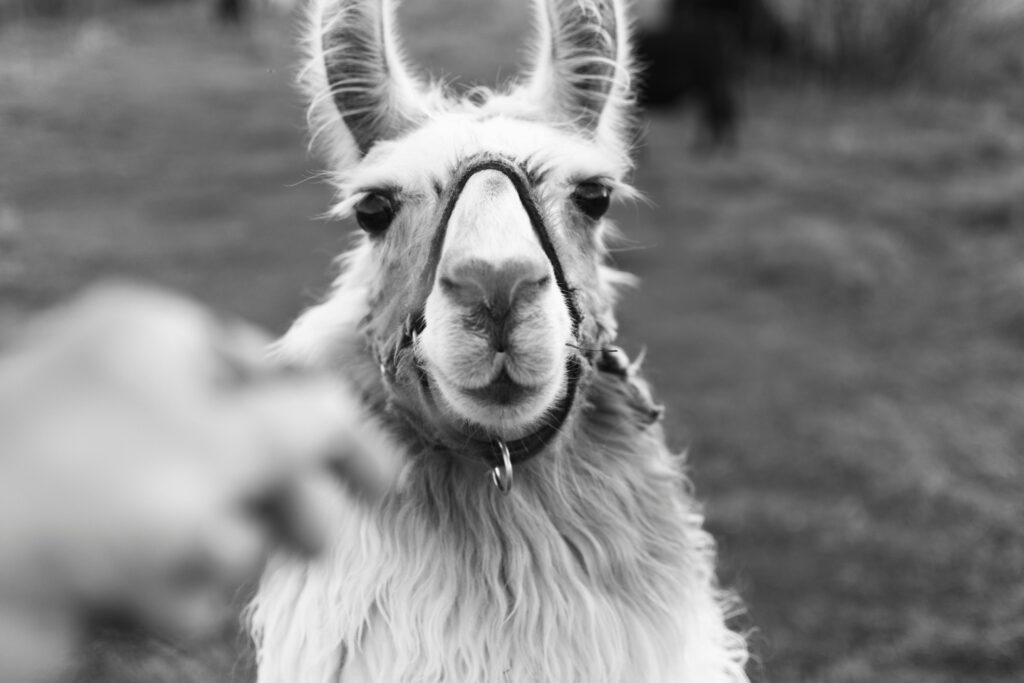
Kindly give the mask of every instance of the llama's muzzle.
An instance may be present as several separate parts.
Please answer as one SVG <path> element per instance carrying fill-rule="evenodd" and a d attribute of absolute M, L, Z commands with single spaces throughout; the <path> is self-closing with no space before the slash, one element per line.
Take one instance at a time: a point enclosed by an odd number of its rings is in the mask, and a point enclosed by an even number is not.
<path fill-rule="evenodd" d="M 504 353 L 510 349 L 509 326 L 514 323 L 516 312 L 538 300 L 545 290 L 554 286 L 546 259 L 532 259 L 520 258 L 496 263 L 477 258 L 468 258 L 452 262 L 445 262 L 438 279 L 441 290 L 451 303 L 465 311 L 467 322 L 486 334 L 495 352 Z"/>

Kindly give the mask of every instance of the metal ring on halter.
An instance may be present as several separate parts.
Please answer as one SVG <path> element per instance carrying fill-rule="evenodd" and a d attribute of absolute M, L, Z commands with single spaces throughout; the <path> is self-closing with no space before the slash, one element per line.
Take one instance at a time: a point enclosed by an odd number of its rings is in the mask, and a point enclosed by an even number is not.
<path fill-rule="evenodd" d="M 513 482 L 513 472 L 510 452 L 507 446 L 503 440 L 497 439 L 496 443 L 501 454 L 502 460 L 502 464 L 492 468 L 491 473 L 492 484 L 503 494 L 508 494 L 511 490 Z"/>

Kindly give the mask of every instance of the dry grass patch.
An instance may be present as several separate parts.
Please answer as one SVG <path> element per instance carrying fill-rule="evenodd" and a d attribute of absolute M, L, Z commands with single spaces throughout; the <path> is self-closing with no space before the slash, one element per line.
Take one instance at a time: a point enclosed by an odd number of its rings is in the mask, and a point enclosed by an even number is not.
<path fill-rule="evenodd" d="M 912 255 L 896 236 L 871 226 L 837 224 L 831 217 L 797 216 L 771 217 L 761 224 L 729 226 L 716 229 L 698 243 L 712 268 L 729 274 L 748 287 L 794 291 L 833 304 L 860 303 L 875 297 L 906 281 L 912 269 Z"/>

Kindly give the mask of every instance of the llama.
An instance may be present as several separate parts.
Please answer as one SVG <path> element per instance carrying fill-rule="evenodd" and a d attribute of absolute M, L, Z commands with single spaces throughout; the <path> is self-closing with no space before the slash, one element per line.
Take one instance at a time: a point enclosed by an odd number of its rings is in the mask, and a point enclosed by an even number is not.
<path fill-rule="evenodd" d="M 311 99 L 311 128 L 332 162 L 338 197 L 333 216 L 353 216 L 363 231 L 326 298 L 301 316 L 276 346 L 287 361 L 333 371 L 359 397 L 362 425 L 400 465 L 400 475 L 379 501 L 335 497 L 337 528 L 330 549 L 318 559 L 277 558 L 267 570 L 251 609 L 261 683 L 513 683 L 744 682 L 745 642 L 725 624 L 732 602 L 715 584 L 713 545 L 678 459 L 666 447 L 659 416 L 637 367 L 614 348 L 616 291 L 630 278 L 606 265 L 609 201 L 634 193 L 628 186 L 631 94 L 627 21 L 619 0 L 536 0 L 538 38 L 533 67 L 521 82 L 502 91 L 476 90 L 461 98 L 421 83 L 408 72 L 396 38 L 393 9 L 386 0 L 315 0 L 310 13 L 310 60 L 303 79 Z"/>

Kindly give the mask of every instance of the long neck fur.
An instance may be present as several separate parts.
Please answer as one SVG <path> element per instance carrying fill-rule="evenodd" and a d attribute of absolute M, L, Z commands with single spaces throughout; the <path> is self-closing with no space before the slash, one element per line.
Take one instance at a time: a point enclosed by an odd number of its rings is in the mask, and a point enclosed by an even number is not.
<path fill-rule="evenodd" d="M 744 641 L 724 626 L 727 603 L 714 585 L 714 547 L 682 471 L 682 460 L 667 451 L 660 425 L 645 426 L 632 397 L 632 384 L 599 372 L 585 387 L 573 414 L 549 450 L 516 469 L 514 492 L 504 497 L 488 482 L 486 468 L 451 457 L 419 453 L 406 444 L 408 463 L 400 486 L 372 509 L 338 497 L 336 543 L 327 555 L 310 563 L 281 558 L 266 576 L 252 611 L 260 659 L 260 683 L 366 681 L 445 683 L 695 682 L 743 681 Z M 380 398 L 371 360 L 357 334 L 333 348 L 331 365 L 347 357 L 345 373 L 373 404 Z M 382 417 L 376 427 L 390 429 Z"/>

